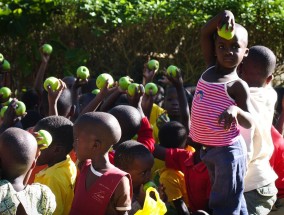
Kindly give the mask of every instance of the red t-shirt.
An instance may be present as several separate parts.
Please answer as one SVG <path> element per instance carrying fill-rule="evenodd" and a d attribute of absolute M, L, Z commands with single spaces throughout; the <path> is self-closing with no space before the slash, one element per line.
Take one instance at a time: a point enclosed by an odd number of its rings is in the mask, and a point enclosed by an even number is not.
<path fill-rule="evenodd" d="M 208 210 L 209 197 L 211 188 L 210 180 L 207 168 L 203 162 L 197 163 L 199 164 L 194 164 L 194 160 L 193 153 L 189 151 L 182 149 L 166 149 L 166 160 L 165 158 L 166 167 L 171 168 L 182 171 L 184 173 L 184 177 L 189 201 L 189 208 L 194 211 L 199 210 Z"/>
<path fill-rule="evenodd" d="M 274 146 L 274 151 L 270 160 L 270 163 L 272 167 L 278 176 L 278 178 L 275 182 L 276 188 L 277 186 L 278 192 L 277 197 L 280 198 L 284 198 L 284 140 L 282 135 L 272 126 L 271 131 L 272 138 Z"/>

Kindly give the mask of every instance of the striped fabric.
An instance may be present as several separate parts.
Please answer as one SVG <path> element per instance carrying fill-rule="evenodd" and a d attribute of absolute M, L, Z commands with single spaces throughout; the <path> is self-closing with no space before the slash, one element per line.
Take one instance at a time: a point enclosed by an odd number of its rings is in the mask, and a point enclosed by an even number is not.
<path fill-rule="evenodd" d="M 201 77 L 197 85 L 192 105 L 191 115 L 191 119 L 190 136 L 194 141 L 200 143 L 204 145 L 213 146 L 224 146 L 233 144 L 239 136 L 239 130 L 236 125 L 238 123 L 234 122 L 229 130 L 225 130 L 223 122 L 219 125 L 218 122 L 218 118 L 222 112 L 232 105 L 236 105 L 235 101 L 228 95 L 227 90 L 227 83 L 211 83 L 204 81 Z"/>

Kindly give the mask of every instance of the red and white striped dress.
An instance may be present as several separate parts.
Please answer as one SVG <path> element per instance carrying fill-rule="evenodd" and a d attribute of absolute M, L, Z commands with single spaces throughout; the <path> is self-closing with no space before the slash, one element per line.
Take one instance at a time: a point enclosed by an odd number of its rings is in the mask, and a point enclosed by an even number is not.
<path fill-rule="evenodd" d="M 209 146 L 225 146 L 233 144 L 239 137 L 240 133 L 239 129 L 237 127 L 237 123 L 235 120 L 232 124 L 230 130 L 225 130 L 223 122 L 220 124 L 218 124 L 218 118 L 222 112 L 232 105 L 236 105 L 235 101 L 228 95 L 227 90 L 227 84 L 235 80 L 227 82 L 221 83 L 215 83 L 207 82 L 201 77 L 198 82 L 193 100 L 191 112 L 191 119 L 190 136 L 192 140 L 201 144 Z"/>

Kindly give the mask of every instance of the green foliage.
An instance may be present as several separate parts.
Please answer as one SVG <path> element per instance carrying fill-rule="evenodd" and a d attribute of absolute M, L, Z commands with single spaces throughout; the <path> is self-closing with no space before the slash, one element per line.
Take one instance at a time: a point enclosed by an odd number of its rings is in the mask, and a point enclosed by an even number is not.
<path fill-rule="evenodd" d="M 199 34 L 201 26 L 210 18 L 225 9 L 231 10 L 235 15 L 237 22 L 242 24 L 249 30 L 249 45 L 262 44 L 272 49 L 278 57 L 279 68 L 283 68 L 284 43 L 283 39 L 284 25 L 284 0 L 256 0 L 252 1 L 242 0 L 206 0 L 202 1 L 196 0 L 66 0 L 1 0 L 0 5 L 0 36 L 1 52 L 11 62 L 13 77 L 18 88 L 31 85 L 40 63 L 39 47 L 45 43 L 50 43 L 54 48 L 48 68 L 48 76 L 53 75 L 61 77 L 74 74 L 78 66 L 85 65 L 89 67 L 92 75 L 96 77 L 99 73 L 109 72 L 116 78 L 126 74 L 131 76 L 137 81 L 141 81 L 143 64 L 147 55 L 160 61 L 161 68 L 174 64 L 180 67 L 185 73 L 185 80 L 191 84 L 195 84 L 204 67 L 199 44 Z M 280 69 L 275 73 L 280 76 L 284 69 Z"/>

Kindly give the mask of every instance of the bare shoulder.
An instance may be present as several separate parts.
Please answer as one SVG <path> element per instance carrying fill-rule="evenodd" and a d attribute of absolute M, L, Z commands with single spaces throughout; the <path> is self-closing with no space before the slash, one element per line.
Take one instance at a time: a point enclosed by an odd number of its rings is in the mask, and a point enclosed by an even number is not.
<path fill-rule="evenodd" d="M 227 91 L 230 96 L 234 99 L 236 100 L 239 97 L 243 97 L 248 96 L 249 92 L 249 88 L 246 82 L 239 78 L 239 79 L 236 80 L 232 82 L 228 83 L 227 87 Z"/>

